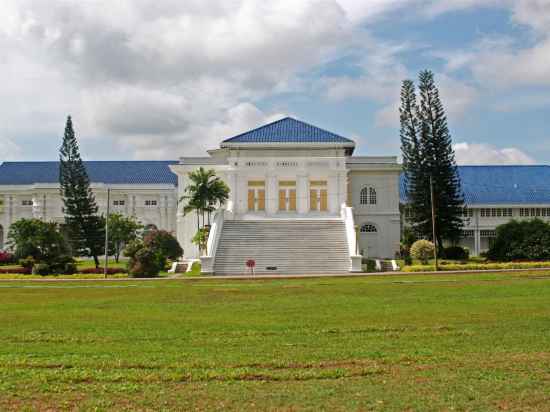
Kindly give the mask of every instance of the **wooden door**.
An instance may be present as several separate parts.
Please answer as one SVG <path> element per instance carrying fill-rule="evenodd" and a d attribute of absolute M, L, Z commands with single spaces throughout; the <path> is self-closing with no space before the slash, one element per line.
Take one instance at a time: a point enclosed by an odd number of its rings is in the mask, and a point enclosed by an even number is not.
<path fill-rule="evenodd" d="M 289 210 L 292 211 L 296 211 L 297 209 L 296 190 L 297 189 L 289 189 Z"/>
<path fill-rule="evenodd" d="M 328 211 L 328 201 L 327 190 L 325 189 L 321 189 L 320 192 L 320 211 L 324 212 Z"/>
<path fill-rule="evenodd" d="M 286 205 L 287 205 L 286 200 L 286 190 L 284 189 L 280 189 L 279 192 L 279 211 L 285 211 L 287 210 Z"/>
<path fill-rule="evenodd" d="M 316 211 L 317 209 L 318 202 L 317 191 L 316 189 L 310 189 L 310 210 L 312 211 Z"/>
<path fill-rule="evenodd" d="M 255 190 L 253 189 L 249 189 L 248 192 L 248 210 L 250 211 L 254 211 L 255 209 Z"/>
<path fill-rule="evenodd" d="M 258 197 L 258 211 L 265 211 L 265 189 L 258 189 L 257 193 Z"/>

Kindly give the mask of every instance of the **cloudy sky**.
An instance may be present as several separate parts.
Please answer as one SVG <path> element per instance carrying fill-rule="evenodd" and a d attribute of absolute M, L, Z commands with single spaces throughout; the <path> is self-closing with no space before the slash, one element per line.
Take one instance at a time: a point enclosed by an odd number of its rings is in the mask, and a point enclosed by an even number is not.
<path fill-rule="evenodd" d="M 112 0 L 3 0 L 0 9 L 0 75 L 3 85 L 0 97 L 0 160 L 55 160 L 67 113 L 72 115 L 85 159 L 175 159 L 182 155 L 200 155 L 223 139 L 288 114 L 356 140 L 359 155 L 398 155 L 399 146 L 397 105 L 401 80 L 416 77 L 419 70 L 429 67 L 436 73 L 460 163 L 550 163 L 550 0 Z"/>

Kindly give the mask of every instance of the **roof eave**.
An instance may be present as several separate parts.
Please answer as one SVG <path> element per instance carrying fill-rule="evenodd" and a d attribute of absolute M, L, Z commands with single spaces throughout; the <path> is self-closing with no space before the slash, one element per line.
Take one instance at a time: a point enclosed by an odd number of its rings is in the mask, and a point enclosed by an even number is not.
<path fill-rule="evenodd" d="M 355 148 L 355 142 L 222 142 L 220 146 L 222 148 L 242 148 L 246 149 L 255 148 L 286 148 L 284 149 L 293 148 L 328 148 L 351 149 Z"/>

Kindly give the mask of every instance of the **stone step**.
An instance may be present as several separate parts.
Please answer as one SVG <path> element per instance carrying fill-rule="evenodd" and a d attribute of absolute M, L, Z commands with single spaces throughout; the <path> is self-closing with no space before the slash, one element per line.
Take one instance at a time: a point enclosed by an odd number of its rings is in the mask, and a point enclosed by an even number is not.
<path fill-rule="evenodd" d="M 350 262 L 346 237 L 345 227 L 342 221 L 334 219 L 330 220 L 312 220 L 272 220 L 250 221 L 225 221 L 219 241 L 214 264 L 214 272 L 219 275 L 240 274 L 251 272 L 246 266 L 246 260 L 252 259 L 256 261 L 255 274 L 301 274 L 346 273 L 349 269 Z M 268 267 L 278 269 L 269 271 Z"/>

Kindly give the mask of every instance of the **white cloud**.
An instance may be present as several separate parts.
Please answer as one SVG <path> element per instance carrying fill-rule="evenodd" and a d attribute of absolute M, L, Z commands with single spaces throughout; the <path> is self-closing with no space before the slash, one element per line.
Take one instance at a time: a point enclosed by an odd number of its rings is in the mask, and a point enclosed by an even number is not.
<path fill-rule="evenodd" d="M 21 157 L 22 152 L 21 148 L 14 142 L 10 139 L 0 137 L 0 163 L 4 161 L 13 160 L 17 160 Z"/>
<path fill-rule="evenodd" d="M 534 164 L 535 160 L 521 150 L 514 147 L 502 148 L 498 148 L 492 145 L 484 143 L 472 143 L 462 142 L 453 145 L 455 152 L 456 160 L 458 164 L 467 165 L 492 164 L 496 165 L 501 164 L 519 165 L 526 164 Z"/>
<path fill-rule="evenodd" d="M 252 0 L 211 0 L 207 2 L 200 0 L 134 0 L 82 2 L 46 2 L 31 0 L 5 0 L 0 11 L 0 76 L 5 81 L 0 99 L 0 134 L 15 139 L 20 135 L 52 136 L 57 146 L 65 115 L 71 113 L 81 136 L 111 136 L 130 157 L 173 158 L 190 150 L 202 150 L 208 148 L 210 136 L 231 131 L 271 117 L 275 113 L 264 113 L 256 108 L 256 102 L 264 97 L 296 88 L 298 76 L 332 58 L 343 45 L 351 43 L 353 26 L 336 0 L 320 0 L 263 2 Z M 216 135 L 218 141 L 227 135 Z"/>
<path fill-rule="evenodd" d="M 384 107 L 376 115 L 377 125 L 394 125 L 398 122 L 397 105 L 401 80 L 411 76 L 404 62 L 403 51 L 411 51 L 416 45 L 395 43 L 369 37 L 366 31 L 372 21 L 393 16 L 405 9 L 417 14 L 411 17 L 430 18 L 449 11 L 484 6 L 510 7 L 515 23 L 530 25 L 536 34 L 536 44 L 532 48 L 518 49 L 512 44 L 484 45 L 449 59 L 448 71 L 470 67 L 478 80 L 506 86 L 528 81 L 532 84 L 550 84 L 548 0 L 367 0 L 280 0 L 271 2 L 256 0 L 118 0 L 74 1 L 4 0 L 0 9 L 0 76 L 4 83 L 0 100 L 0 135 L 36 150 L 31 139 L 45 147 L 57 147 L 65 116 L 72 113 L 80 138 L 95 137 L 115 140 L 123 157 L 172 158 L 184 153 L 201 153 L 229 134 L 271 119 L 278 114 L 259 110 L 261 99 L 287 91 L 294 91 L 310 86 L 302 76 L 343 55 L 359 59 L 360 76 L 335 76 L 322 79 L 325 95 L 334 100 L 364 97 Z M 450 116 L 461 116 L 476 101 L 478 93 L 472 85 L 457 80 L 448 74 L 439 78 L 443 101 Z"/>
<path fill-rule="evenodd" d="M 464 116 L 467 111 L 476 101 L 478 97 L 478 90 L 472 86 L 444 74 L 435 74 L 435 80 L 440 92 L 440 96 L 446 111 L 447 116 L 453 119 L 459 119 Z M 375 116 L 376 125 L 380 127 L 399 127 L 399 108 L 400 104 L 398 91 L 392 95 L 395 100 L 378 111 Z"/>
<path fill-rule="evenodd" d="M 402 80 L 408 77 L 408 72 L 404 64 L 400 62 L 398 57 L 399 53 L 407 49 L 407 45 L 401 44 L 393 44 L 382 42 L 377 42 L 372 39 L 365 45 L 365 56 L 357 65 L 363 74 L 355 77 L 348 76 L 328 77 L 323 80 L 326 87 L 326 94 L 330 99 L 339 100 L 343 100 L 352 97 L 365 97 L 374 101 L 383 103 L 392 100 L 399 92 Z"/>
<path fill-rule="evenodd" d="M 488 1 L 480 3 L 487 5 L 494 4 L 508 7 L 511 13 L 512 20 L 531 29 L 534 34 L 531 46 L 519 46 L 515 38 L 504 35 L 497 35 L 493 34 L 484 36 L 472 48 L 464 50 L 439 51 L 432 54 L 446 60 L 446 69 L 452 71 L 465 68 L 470 70 L 478 83 L 484 87 L 496 89 L 511 89 L 526 86 L 550 86 L 550 30 L 550 2 L 546 0 L 507 0 L 499 2 Z M 455 2 L 465 6 L 471 1 L 467 0 Z M 450 6 L 449 2 L 440 2 L 446 6 Z"/>

